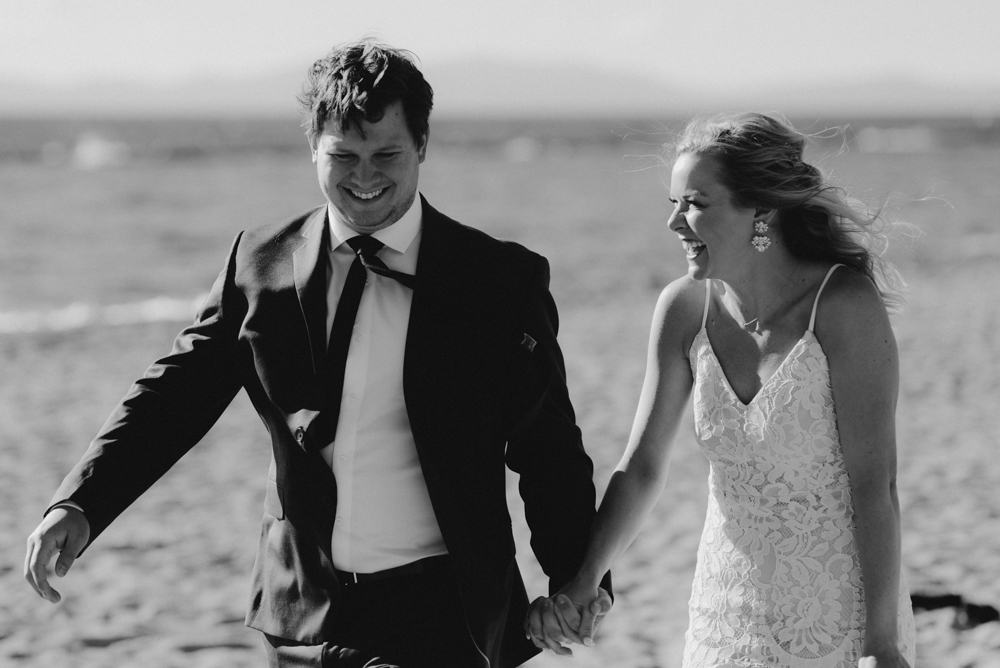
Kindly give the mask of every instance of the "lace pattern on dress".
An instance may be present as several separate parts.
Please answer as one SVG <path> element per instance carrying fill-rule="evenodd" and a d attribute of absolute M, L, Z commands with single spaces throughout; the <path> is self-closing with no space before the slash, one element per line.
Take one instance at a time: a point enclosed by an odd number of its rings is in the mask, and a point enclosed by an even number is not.
<path fill-rule="evenodd" d="M 850 668 L 860 660 L 865 611 L 856 543 L 850 485 L 840 446 L 826 356 L 814 334 L 808 330 L 749 404 L 743 404 L 732 390 L 703 327 L 694 341 L 689 355 L 694 379 L 693 397 L 696 436 L 710 463 L 710 499 L 689 607 L 690 625 L 686 638 L 683 666 L 689 668 L 708 666 L 787 666 L 817 668 Z M 905 581 L 900 586 L 900 643 L 904 656 L 913 664 L 915 630 Z"/>

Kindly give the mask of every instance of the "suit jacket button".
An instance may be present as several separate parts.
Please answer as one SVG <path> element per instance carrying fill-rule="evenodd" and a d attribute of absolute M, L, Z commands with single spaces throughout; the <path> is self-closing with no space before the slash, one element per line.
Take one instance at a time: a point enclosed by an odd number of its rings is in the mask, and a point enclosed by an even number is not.
<path fill-rule="evenodd" d="M 295 431 L 294 436 L 296 441 L 301 444 L 303 442 L 305 434 L 305 430 L 300 426 Z"/>
<path fill-rule="evenodd" d="M 333 508 L 333 501 L 331 497 L 324 495 L 321 500 L 322 506 L 327 509 Z"/>

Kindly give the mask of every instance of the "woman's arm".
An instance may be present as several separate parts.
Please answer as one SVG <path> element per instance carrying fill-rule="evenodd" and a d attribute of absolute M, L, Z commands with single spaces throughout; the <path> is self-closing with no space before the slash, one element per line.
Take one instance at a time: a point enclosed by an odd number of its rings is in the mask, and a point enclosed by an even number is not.
<path fill-rule="evenodd" d="M 876 657 L 880 668 L 906 664 L 898 652 L 898 601 L 901 564 L 899 507 L 896 489 L 895 411 L 898 393 L 898 356 L 895 340 L 884 305 L 874 285 L 866 278 L 854 272 L 841 270 L 835 274 L 820 303 L 816 331 L 828 360 L 842 451 L 851 486 L 856 526 L 856 538 L 864 586 L 866 613 L 863 654 Z"/>
<path fill-rule="evenodd" d="M 683 414 L 693 384 L 687 352 L 699 326 L 705 295 L 704 284 L 685 278 L 674 282 L 661 293 L 654 314 L 648 351 L 646 374 L 628 445 L 611 479 L 592 527 L 586 555 L 579 571 L 559 592 L 568 596 L 579 610 L 597 598 L 600 581 L 613 562 L 634 540 L 663 489 L 667 471 L 671 444 Z M 536 639 L 536 645 L 543 647 L 546 628 L 556 637 L 575 639 L 572 635 L 556 632 L 551 602 L 537 601 L 527 624 L 529 635 Z"/>

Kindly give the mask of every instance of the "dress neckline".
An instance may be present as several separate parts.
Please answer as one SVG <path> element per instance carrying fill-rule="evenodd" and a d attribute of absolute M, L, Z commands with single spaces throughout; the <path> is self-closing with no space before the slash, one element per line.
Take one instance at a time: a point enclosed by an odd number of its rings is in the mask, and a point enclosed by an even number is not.
<path fill-rule="evenodd" d="M 733 396 L 738 405 L 745 410 L 756 401 L 797 350 L 807 339 L 811 338 L 817 342 L 814 332 L 817 310 L 820 297 L 831 276 L 838 267 L 845 266 L 840 262 L 830 267 L 820 285 L 814 298 L 808 327 L 801 337 L 795 343 L 772 373 L 748 402 L 744 403 L 733 388 L 715 351 L 707 331 L 708 318 L 711 301 L 711 293 L 712 279 L 706 279 L 705 300 L 701 328 L 697 336 L 704 336 L 711 354 L 727 389 Z"/>
<path fill-rule="evenodd" d="M 815 336 L 811 329 L 807 329 L 791 348 L 779 364 L 749 401 L 744 402 L 733 388 L 729 379 L 715 351 L 707 330 L 704 325 L 697 335 L 704 338 L 709 352 L 713 359 L 727 391 L 732 395 L 739 407 L 745 410 L 755 403 L 764 393 L 790 360 L 797 355 L 797 351 L 810 339 L 815 340 Z"/>

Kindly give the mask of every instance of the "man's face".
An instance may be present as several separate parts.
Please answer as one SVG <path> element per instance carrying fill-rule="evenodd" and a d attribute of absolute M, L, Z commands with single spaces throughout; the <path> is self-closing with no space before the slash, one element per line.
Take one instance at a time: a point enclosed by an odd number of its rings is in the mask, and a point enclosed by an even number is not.
<path fill-rule="evenodd" d="M 371 233 L 390 226 L 401 218 L 412 204 L 416 196 L 419 168 L 425 157 L 427 138 L 421 136 L 419 146 L 408 130 L 401 102 L 396 101 L 386 107 L 383 118 L 375 123 L 361 122 L 365 137 L 352 123 L 343 133 L 333 119 L 325 123 L 323 131 L 315 141 L 312 154 L 321 188 L 339 219 L 349 228 L 359 233 Z"/>

